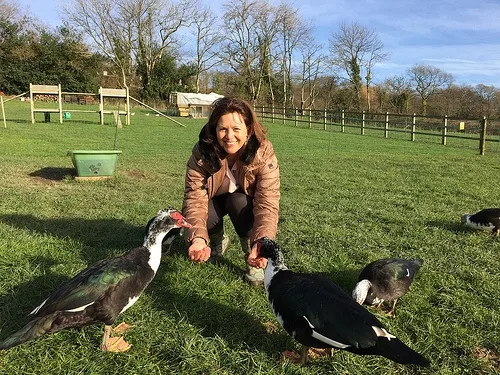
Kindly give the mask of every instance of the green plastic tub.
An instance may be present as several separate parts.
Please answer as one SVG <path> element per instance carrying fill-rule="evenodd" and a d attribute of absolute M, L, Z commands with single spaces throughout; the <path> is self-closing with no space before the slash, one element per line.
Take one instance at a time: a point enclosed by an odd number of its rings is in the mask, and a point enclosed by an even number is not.
<path fill-rule="evenodd" d="M 123 151 L 117 150 L 72 150 L 67 152 L 67 155 L 71 157 L 73 165 L 76 169 L 78 177 L 82 177 L 113 176 L 118 156 Z"/>

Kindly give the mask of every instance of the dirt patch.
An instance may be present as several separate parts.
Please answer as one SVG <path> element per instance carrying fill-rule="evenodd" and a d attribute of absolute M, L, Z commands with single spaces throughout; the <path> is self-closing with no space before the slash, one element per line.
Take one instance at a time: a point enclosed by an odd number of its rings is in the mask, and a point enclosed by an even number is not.
<path fill-rule="evenodd" d="M 145 172 L 140 170 L 126 170 L 125 173 L 128 177 L 136 179 L 141 179 L 146 178 Z"/>
<path fill-rule="evenodd" d="M 272 321 L 268 321 L 263 323 L 265 329 L 267 333 L 273 333 L 277 332 L 278 328 Z"/>
<path fill-rule="evenodd" d="M 490 349 L 479 347 L 475 347 L 477 348 L 474 348 L 473 354 L 476 358 L 481 359 L 485 361 L 495 369 L 500 371 L 500 358 L 499 353 L 496 352 Z"/>

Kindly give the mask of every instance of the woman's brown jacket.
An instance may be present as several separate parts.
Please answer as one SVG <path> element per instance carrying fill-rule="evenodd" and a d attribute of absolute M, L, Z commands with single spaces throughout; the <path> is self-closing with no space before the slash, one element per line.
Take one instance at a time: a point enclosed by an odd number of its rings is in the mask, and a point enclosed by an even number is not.
<path fill-rule="evenodd" d="M 268 237 L 274 240 L 276 236 L 279 210 L 280 186 L 279 166 L 272 145 L 268 140 L 264 140 L 258 149 L 252 162 L 247 165 L 241 162 L 237 163 L 239 184 L 245 194 L 253 197 L 253 204 L 254 224 L 250 236 L 251 243 L 259 238 Z M 190 243 L 196 237 L 202 238 L 209 244 L 207 227 L 208 209 L 208 202 L 215 194 L 223 182 L 228 164 L 226 159 L 221 160 L 222 167 L 212 175 L 208 171 L 208 167 L 202 159 L 198 142 L 194 147 L 190 158 L 187 164 L 183 208 L 183 214 L 193 227 L 185 230 L 185 240 Z"/>

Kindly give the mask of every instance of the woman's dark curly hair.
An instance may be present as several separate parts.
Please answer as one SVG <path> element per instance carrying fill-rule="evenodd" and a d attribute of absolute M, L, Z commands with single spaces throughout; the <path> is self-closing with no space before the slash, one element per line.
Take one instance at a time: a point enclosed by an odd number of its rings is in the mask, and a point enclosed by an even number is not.
<path fill-rule="evenodd" d="M 224 159 L 227 155 L 225 151 L 219 144 L 217 140 L 216 131 L 217 124 L 219 120 L 223 115 L 236 112 L 241 115 L 247 128 L 248 136 L 248 140 L 244 149 L 240 156 L 240 160 L 246 164 L 251 164 L 260 145 L 266 137 L 266 131 L 260 122 L 259 122 L 253 109 L 249 103 L 243 100 L 229 97 L 224 97 L 215 101 L 212 106 L 212 111 L 208 121 L 205 126 L 201 129 L 199 136 L 199 146 L 203 160 L 207 165 L 211 173 L 214 173 L 221 168 L 221 164 L 220 159 Z"/>

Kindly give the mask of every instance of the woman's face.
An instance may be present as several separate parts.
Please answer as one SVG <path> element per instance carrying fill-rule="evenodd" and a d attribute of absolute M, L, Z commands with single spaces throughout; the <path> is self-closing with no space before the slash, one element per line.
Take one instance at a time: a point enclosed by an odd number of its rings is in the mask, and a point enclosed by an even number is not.
<path fill-rule="evenodd" d="M 237 112 L 231 112 L 220 117 L 217 123 L 216 130 L 217 139 L 220 146 L 229 154 L 235 154 L 246 144 L 248 133 L 243 117 Z"/>

